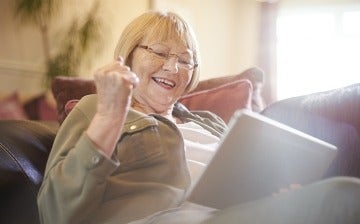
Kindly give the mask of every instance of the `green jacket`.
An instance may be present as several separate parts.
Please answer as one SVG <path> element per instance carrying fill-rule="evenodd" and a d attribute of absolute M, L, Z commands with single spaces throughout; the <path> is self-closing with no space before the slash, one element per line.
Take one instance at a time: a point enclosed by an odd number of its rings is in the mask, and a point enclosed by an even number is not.
<path fill-rule="evenodd" d="M 57 135 L 46 167 L 44 179 L 38 195 L 38 203 L 41 222 L 55 224 L 98 223 L 125 223 L 142 218 L 156 212 L 176 207 L 183 203 L 186 191 L 190 185 L 190 175 L 185 161 L 184 142 L 181 134 L 175 124 L 163 117 L 155 114 L 146 116 L 134 110 L 129 111 L 123 130 L 112 159 L 107 159 L 92 143 L 84 133 L 96 111 L 96 95 L 90 95 L 83 98 L 70 113 L 60 128 Z M 221 136 L 226 129 L 226 124 L 217 116 L 208 112 L 189 112 L 182 104 L 177 104 L 174 108 L 174 114 L 185 122 L 192 121 L 202 126 L 217 136 Z"/>

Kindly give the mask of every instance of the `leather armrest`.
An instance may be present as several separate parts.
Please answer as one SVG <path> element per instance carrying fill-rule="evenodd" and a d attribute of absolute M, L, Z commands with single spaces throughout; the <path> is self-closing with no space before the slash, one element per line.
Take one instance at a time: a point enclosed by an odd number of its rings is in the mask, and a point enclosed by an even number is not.
<path fill-rule="evenodd" d="M 26 120 L 1 120 L 0 124 L 0 208 L 1 214 L 0 219 L 0 223 L 39 223 L 37 204 L 36 199 L 39 188 L 41 184 L 48 156 L 52 146 L 53 141 L 55 137 L 55 131 L 38 122 Z"/>

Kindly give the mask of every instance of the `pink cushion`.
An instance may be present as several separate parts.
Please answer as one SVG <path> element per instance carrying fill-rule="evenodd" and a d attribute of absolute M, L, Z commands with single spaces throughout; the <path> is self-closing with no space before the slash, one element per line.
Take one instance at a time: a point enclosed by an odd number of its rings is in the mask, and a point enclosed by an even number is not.
<path fill-rule="evenodd" d="M 249 80 L 244 79 L 235 81 L 215 87 L 216 88 L 207 89 L 191 93 L 182 97 L 179 101 L 186 106 L 189 110 L 207 110 L 212 112 L 218 115 L 226 122 L 228 122 L 233 114 L 236 110 L 244 108 L 251 109 L 251 101 L 252 85 Z"/>
<path fill-rule="evenodd" d="M 57 120 L 57 112 L 53 105 L 49 104 L 46 98 L 45 94 L 41 94 L 25 103 L 24 108 L 30 120 Z"/>
<path fill-rule="evenodd" d="M 0 101 L 0 119 L 26 119 L 28 118 L 26 114 L 22 104 L 17 93 L 13 93 Z"/>

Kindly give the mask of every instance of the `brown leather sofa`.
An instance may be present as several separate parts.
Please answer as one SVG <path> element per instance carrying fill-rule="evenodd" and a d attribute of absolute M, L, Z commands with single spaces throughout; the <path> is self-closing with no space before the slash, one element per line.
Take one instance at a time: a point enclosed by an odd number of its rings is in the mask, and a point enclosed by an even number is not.
<path fill-rule="evenodd" d="M 34 223 L 39 223 L 36 196 L 42 180 L 45 166 L 56 132 L 56 126 L 48 125 L 41 122 L 22 120 L 2 120 L 0 124 L 0 222 L 5 224 Z M 360 142 L 359 137 L 360 105 L 360 84 L 351 89 L 351 96 L 348 101 L 343 91 L 334 91 L 326 93 L 318 93 L 279 101 L 267 107 L 260 113 L 269 117 L 334 144 L 339 148 L 339 155 L 332 166 L 328 171 L 327 176 L 343 175 L 360 177 Z M 338 105 L 325 101 L 329 98 L 337 99 Z M 321 101 L 317 101 L 318 96 L 322 96 Z M 310 105 L 316 100 L 314 105 Z M 348 88 L 345 93 L 350 91 Z"/>

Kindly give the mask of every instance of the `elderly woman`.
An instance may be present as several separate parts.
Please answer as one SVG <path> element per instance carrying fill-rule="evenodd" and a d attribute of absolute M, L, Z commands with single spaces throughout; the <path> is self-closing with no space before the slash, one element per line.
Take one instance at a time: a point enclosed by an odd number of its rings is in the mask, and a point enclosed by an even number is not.
<path fill-rule="evenodd" d="M 331 219 L 331 208 L 325 214 L 321 205 L 324 194 L 330 191 L 339 191 L 345 194 L 343 188 L 358 189 L 359 184 L 358 180 L 337 180 L 306 187 L 298 191 L 221 211 L 184 202 L 186 192 L 216 147 L 222 134 L 226 129 L 226 125 L 219 117 L 209 112 L 190 112 L 183 106 L 176 103 L 180 97 L 195 87 L 199 79 L 199 54 L 197 42 L 189 25 L 175 13 L 148 12 L 137 18 L 126 27 L 116 47 L 114 61 L 95 72 L 94 77 L 98 94 L 84 97 L 74 108 L 61 126 L 54 143 L 45 172 L 45 177 L 38 196 L 41 223 L 150 223 L 170 223 L 231 222 L 238 223 L 242 220 L 251 223 L 273 220 L 287 222 L 304 214 L 303 220 L 320 223 L 318 217 L 311 212 L 317 211 Z M 348 209 L 355 205 L 330 196 L 329 202 L 338 203 Z M 359 218 L 359 214 L 351 213 L 350 208 L 347 213 L 352 218 Z M 288 217 L 289 206 L 294 212 Z M 195 153 L 203 153 L 200 158 L 196 158 Z M 330 223 L 327 218 L 323 223 Z M 352 190 L 352 194 L 360 192 Z"/>

